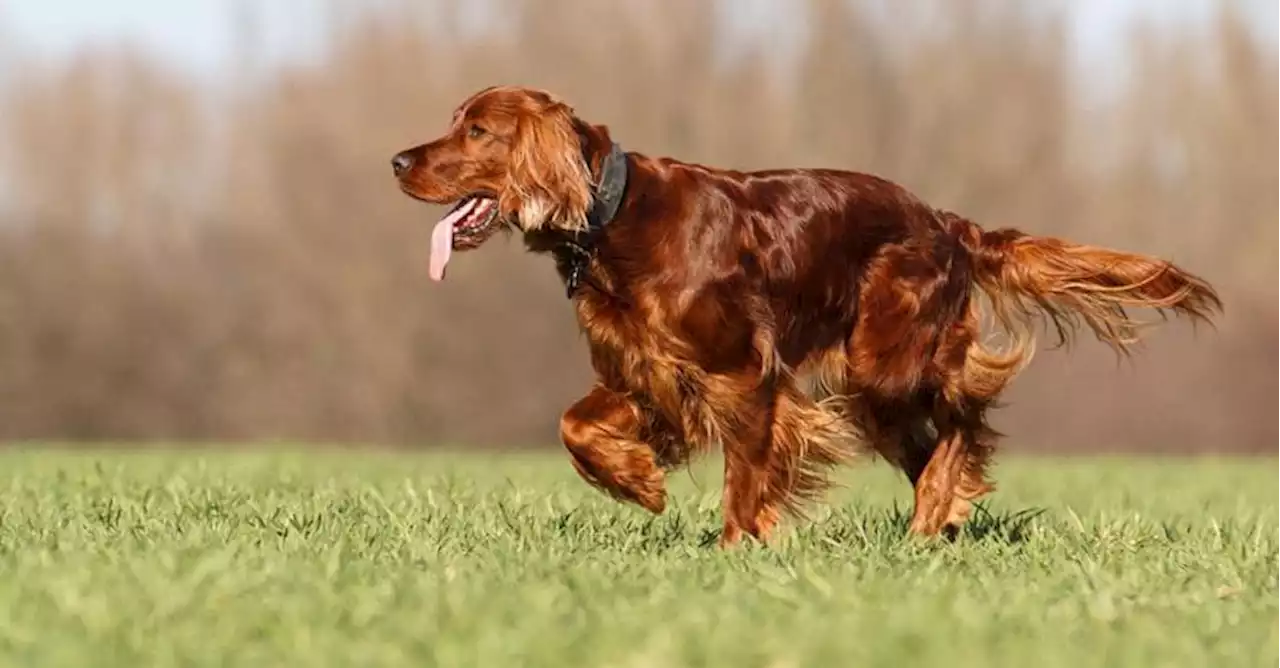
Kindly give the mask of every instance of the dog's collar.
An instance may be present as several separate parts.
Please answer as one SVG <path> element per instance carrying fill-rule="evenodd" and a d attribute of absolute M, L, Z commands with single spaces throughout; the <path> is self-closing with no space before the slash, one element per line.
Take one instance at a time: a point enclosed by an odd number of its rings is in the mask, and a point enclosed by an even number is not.
<path fill-rule="evenodd" d="M 596 188 L 592 206 L 587 216 L 588 232 L 600 229 L 612 221 L 621 205 L 628 178 L 628 165 L 625 153 L 616 142 L 611 144 L 610 152 L 604 157 L 601 166 L 601 178 Z"/>
<path fill-rule="evenodd" d="M 564 249 L 565 279 L 567 297 L 572 298 L 587 276 L 589 266 L 595 251 L 596 243 L 604 229 L 615 217 L 622 203 L 628 181 L 629 169 L 626 155 L 615 141 L 602 162 L 600 179 L 594 190 L 594 197 L 586 218 L 586 229 L 576 233 L 561 245 Z"/>

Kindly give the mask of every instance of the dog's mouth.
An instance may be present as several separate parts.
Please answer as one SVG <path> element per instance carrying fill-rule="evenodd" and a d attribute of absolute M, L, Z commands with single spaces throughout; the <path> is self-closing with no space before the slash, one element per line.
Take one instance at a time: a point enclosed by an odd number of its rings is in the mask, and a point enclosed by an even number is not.
<path fill-rule="evenodd" d="M 479 247 L 500 225 L 497 199 L 486 195 L 474 194 L 460 199 L 445 216 L 435 224 L 431 236 L 430 271 L 431 279 L 441 281 L 453 250 L 467 250 Z"/>

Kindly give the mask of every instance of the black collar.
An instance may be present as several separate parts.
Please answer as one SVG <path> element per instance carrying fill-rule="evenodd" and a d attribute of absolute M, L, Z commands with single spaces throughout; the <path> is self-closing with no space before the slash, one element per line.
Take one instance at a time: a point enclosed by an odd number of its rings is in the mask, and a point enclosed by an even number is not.
<path fill-rule="evenodd" d="M 602 161 L 600 179 L 594 190 L 594 196 L 586 221 L 586 229 L 576 233 L 560 245 L 565 252 L 562 256 L 567 296 L 571 299 L 584 280 L 588 280 L 587 273 L 594 253 L 596 244 L 606 225 L 614 219 L 622 203 L 626 188 L 629 170 L 626 155 L 617 143 L 612 143 L 610 151 Z"/>

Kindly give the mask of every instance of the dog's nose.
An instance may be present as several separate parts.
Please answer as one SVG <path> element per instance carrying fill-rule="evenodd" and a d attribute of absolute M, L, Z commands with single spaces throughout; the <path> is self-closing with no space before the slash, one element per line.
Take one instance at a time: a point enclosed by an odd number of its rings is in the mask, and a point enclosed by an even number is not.
<path fill-rule="evenodd" d="M 406 152 L 402 152 L 393 157 L 391 163 L 395 175 L 398 176 L 412 167 L 414 163 L 413 157 Z"/>

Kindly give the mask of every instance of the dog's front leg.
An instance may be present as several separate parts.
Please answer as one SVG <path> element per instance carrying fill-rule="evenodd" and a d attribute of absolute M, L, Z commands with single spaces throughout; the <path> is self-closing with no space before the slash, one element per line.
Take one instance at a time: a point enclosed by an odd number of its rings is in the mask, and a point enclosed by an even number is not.
<path fill-rule="evenodd" d="M 724 452 L 725 468 L 722 508 L 724 527 L 720 541 L 721 547 L 728 547 L 740 541 L 744 533 L 765 542 L 779 519 L 779 510 L 769 497 L 770 479 L 770 464 L 777 397 L 773 384 L 761 378 L 756 372 L 738 375 L 714 377 L 707 384 L 703 406 L 708 419 L 713 423 Z"/>
<path fill-rule="evenodd" d="M 568 409 L 561 418 L 561 439 L 573 457 L 573 466 L 586 481 L 621 500 L 635 503 L 654 513 L 663 513 L 666 502 L 665 475 L 657 463 L 654 448 L 641 440 L 641 408 L 627 397 L 597 384 L 592 391 Z"/>

